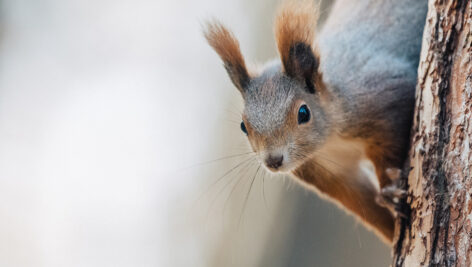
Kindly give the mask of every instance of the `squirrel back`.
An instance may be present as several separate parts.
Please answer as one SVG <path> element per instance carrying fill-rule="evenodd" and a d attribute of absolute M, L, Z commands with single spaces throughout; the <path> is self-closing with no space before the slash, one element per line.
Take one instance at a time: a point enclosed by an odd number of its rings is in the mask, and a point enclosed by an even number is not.
<path fill-rule="evenodd" d="M 334 90 L 340 90 L 342 95 L 351 96 L 381 90 L 385 85 L 385 79 L 398 78 L 403 78 L 411 83 L 416 83 L 416 75 L 421 47 L 422 36 L 427 10 L 427 1 L 421 0 L 361 0 L 357 1 L 343 0 L 338 0 L 334 5 L 328 18 L 317 38 L 321 61 L 320 71 L 323 75 L 323 81 L 332 86 Z"/>
<path fill-rule="evenodd" d="M 389 157 L 396 165 L 401 164 L 406 156 L 409 140 L 409 134 L 412 117 L 418 65 L 424 25 L 427 11 L 427 1 L 421 0 L 361 0 L 357 1 L 343 0 L 338 0 L 332 8 L 331 13 L 317 39 L 320 56 L 320 71 L 323 75 L 323 82 L 341 99 L 345 124 L 340 127 L 351 136 L 360 136 L 371 135 L 377 131 L 383 134 L 384 130 L 371 128 L 374 124 L 390 130 L 390 136 L 385 138 L 390 140 L 390 153 L 398 155 Z"/>
<path fill-rule="evenodd" d="M 422 38 L 422 34 L 427 10 L 427 1 L 421 0 L 361 0 L 357 1 L 343 0 L 338 0 L 334 5 L 328 18 L 317 38 L 321 61 L 321 70 L 325 82 L 346 92 L 347 94 L 361 90 L 372 83 L 372 76 L 377 75 L 382 77 L 395 76 L 405 76 L 415 80 Z"/>

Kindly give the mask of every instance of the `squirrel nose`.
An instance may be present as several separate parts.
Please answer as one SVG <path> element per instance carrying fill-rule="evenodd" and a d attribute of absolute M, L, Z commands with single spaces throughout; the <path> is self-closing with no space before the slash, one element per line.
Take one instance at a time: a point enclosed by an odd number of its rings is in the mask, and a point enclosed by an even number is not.
<path fill-rule="evenodd" d="M 283 160 L 283 155 L 275 156 L 269 155 L 266 160 L 266 165 L 270 168 L 274 169 L 278 169 L 282 164 Z"/>

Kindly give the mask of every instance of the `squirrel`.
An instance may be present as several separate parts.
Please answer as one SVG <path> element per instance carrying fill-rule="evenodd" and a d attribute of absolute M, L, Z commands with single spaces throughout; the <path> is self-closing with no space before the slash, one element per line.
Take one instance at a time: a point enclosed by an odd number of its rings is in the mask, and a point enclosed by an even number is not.
<path fill-rule="evenodd" d="M 207 22 L 204 28 L 204 35 L 209 44 L 219 55 L 232 82 L 242 95 L 244 102 L 241 130 L 247 135 L 250 145 L 260 161 L 269 171 L 288 173 L 308 187 L 333 201 L 361 220 L 367 227 L 375 232 L 387 243 L 391 243 L 394 235 L 394 219 L 397 214 L 382 201 L 385 192 L 395 192 L 396 197 L 406 193 L 395 183 L 408 153 L 410 130 L 413 118 L 417 72 L 423 31 L 427 10 L 427 0 L 339 0 L 335 2 L 324 25 L 317 35 L 316 30 L 319 7 L 311 1 L 283 1 L 275 18 L 275 36 L 280 59 L 270 63 L 260 71 L 249 70 L 241 53 L 239 43 L 233 33 L 217 20 Z"/>

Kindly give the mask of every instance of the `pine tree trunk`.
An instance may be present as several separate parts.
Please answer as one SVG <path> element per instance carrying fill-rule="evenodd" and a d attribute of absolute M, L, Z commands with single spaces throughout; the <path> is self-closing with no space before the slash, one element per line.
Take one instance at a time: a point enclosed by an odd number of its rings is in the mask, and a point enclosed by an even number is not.
<path fill-rule="evenodd" d="M 407 218 L 397 219 L 396 243 L 393 249 L 393 266 L 472 266 L 472 114 L 472 1 L 464 0 L 430 0 L 423 40 L 423 44 L 419 68 L 415 115 L 412 136 L 408 173 L 408 197 L 404 206 Z"/>

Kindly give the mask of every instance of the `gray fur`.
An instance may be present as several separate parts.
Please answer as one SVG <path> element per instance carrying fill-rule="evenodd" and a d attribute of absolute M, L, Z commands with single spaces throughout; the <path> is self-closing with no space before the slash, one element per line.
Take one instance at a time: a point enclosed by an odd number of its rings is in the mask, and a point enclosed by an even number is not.
<path fill-rule="evenodd" d="M 285 76 L 280 71 L 280 67 L 279 65 L 276 72 L 275 69 L 270 69 L 266 71 L 259 77 L 252 80 L 250 86 L 246 91 L 244 96 L 245 102 L 245 113 L 251 126 L 258 132 L 269 134 L 275 130 L 283 126 L 287 113 L 289 107 L 292 103 L 295 92 Z"/>
<path fill-rule="evenodd" d="M 321 60 L 321 70 L 325 83 L 335 90 L 339 90 L 341 95 L 367 103 L 371 105 L 377 103 L 384 105 L 391 102 L 395 102 L 405 94 L 410 98 L 414 97 L 413 93 L 416 82 L 418 60 L 421 46 L 422 35 L 427 9 L 427 0 L 370 0 L 360 1 L 338 0 L 335 4 L 329 17 L 318 38 Z M 382 94 L 386 80 L 401 80 L 413 86 L 401 87 L 393 95 L 388 93 Z M 377 95 L 376 101 L 366 101 L 362 100 L 369 94 Z"/>
<path fill-rule="evenodd" d="M 344 98 L 344 120 L 351 123 L 345 126 L 345 131 L 353 131 L 361 125 L 366 125 L 375 120 L 384 120 L 388 122 L 392 130 L 396 132 L 398 146 L 407 146 L 409 132 L 413 109 L 418 64 L 423 31 L 427 10 L 427 0 L 367 0 L 361 1 L 337 0 L 318 38 L 321 61 L 320 69 L 323 74 L 324 81 L 329 87 L 333 91 Z"/>

